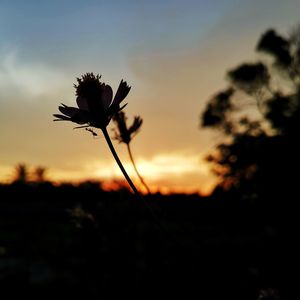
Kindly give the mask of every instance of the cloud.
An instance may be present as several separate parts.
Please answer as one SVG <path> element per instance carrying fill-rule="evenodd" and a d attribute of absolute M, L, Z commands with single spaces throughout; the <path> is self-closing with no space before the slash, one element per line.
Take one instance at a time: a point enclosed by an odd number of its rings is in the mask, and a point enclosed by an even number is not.
<path fill-rule="evenodd" d="M 62 89 L 67 81 L 66 76 L 62 71 L 53 68 L 40 62 L 21 60 L 20 56 L 17 49 L 4 50 L 0 51 L 0 87 L 3 95 L 10 96 L 22 96 L 22 98 L 34 98 L 45 94 L 51 92 L 51 89 L 56 90 Z M 8 97 L 1 97 L 2 100 Z"/>

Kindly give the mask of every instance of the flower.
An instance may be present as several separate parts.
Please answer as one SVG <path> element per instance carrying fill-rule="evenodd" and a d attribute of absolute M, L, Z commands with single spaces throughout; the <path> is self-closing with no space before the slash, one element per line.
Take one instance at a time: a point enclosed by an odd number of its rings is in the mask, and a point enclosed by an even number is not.
<path fill-rule="evenodd" d="M 135 116 L 132 124 L 128 129 L 127 126 L 126 121 L 127 119 L 124 112 L 121 111 L 114 115 L 113 120 L 116 124 L 118 129 L 114 129 L 115 135 L 115 139 L 126 144 L 129 144 L 132 139 L 138 132 L 141 126 L 143 121 L 141 117 L 137 116 Z"/>
<path fill-rule="evenodd" d="M 130 91 L 130 87 L 128 86 L 126 81 L 121 80 L 121 82 L 113 99 L 113 92 L 111 86 L 101 82 L 100 81 L 101 76 L 99 74 L 95 75 L 92 73 L 87 73 L 78 78 L 77 79 L 77 84 L 73 84 L 76 90 L 76 100 L 78 108 L 65 105 L 59 106 L 59 111 L 63 114 L 54 114 L 53 116 L 57 118 L 53 121 L 70 121 L 84 126 L 83 127 L 91 126 L 97 128 L 104 129 L 109 123 L 112 117 L 118 112 L 124 108 L 127 104 L 120 107 L 120 103 L 123 101 Z"/>
<path fill-rule="evenodd" d="M 113 130 L 115 134 L 115 139 L 126 144 L 129 156 L 135 171 L 142 184 L 145 188 L 147 190 L 148 194 L 152 194 L 148 186 L 139 172 L 135 163 L 132 153 L 130 145 L 130 143 L 132 139 L 138 132 L 143 122 L 142 118 L 138 116 L 135 116 L 132 124 L 128 129 L 126 124 L 127 118 L 124 112 L 123 111 L 119 111 L 118 113 L 114 115 L 113 120 L 116 124 L 116 128 L 114 129 Z"/>

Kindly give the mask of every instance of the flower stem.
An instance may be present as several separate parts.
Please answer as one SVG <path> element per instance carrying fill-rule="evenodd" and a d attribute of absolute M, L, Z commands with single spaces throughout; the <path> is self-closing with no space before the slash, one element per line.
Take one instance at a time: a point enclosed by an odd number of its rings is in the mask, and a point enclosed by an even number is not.
<path fill-rule="evenodd" d="M 141 197 L 140 193 L 139 192 L 130 178 L 122 164 L 115 150 L 108 133 L 106 128 L 102 128 L 103 133 L 110 150 L 113 156 L 122 172 L 124 176 L 134 193 L 139 197 Z"/>
<path fill-rule="evenodd" d="M 151 192 L 148 186 L 145 182 L 143 178 L 138 171 L 134 160 L 133 157 L 131 150 L 130 144 L 128 142 L 127 144 L 127 148 L 129 155 L 131 161 L 135 171 L 139 179 L 147 191 L 148 194 L 151 194 Z"/>
<path fill-rule="evenodd" d="M 166 234 L 176 242 L 176 238 L 172 235 L 174 234 L 170 233 L 163 223 L 161 223 L 161 222 L 155 213 L 152 208 L 145 200 L 139 192 L 133 183 L 123 166 L 115 150 L 108 133 L 106 128 L 103 128 L 102 130 L 105 138 L 110 150 L 114 157 L 117 163 L 128 183 L 135 194 L 141 201 L 152 217 L 156 223 L 159 228 Z"/>

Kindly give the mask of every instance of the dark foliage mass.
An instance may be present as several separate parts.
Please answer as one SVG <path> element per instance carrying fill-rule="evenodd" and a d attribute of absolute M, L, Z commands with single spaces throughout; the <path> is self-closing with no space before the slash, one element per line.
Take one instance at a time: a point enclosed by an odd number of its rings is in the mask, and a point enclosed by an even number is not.
<path fill-rule="evenodd" d="M 220 177 L 220 185 L 232 189 L 237 188 L 244 197 L 248 196 L 265 199 L 268 195 L 269 201 L 276 202 L 277 197 L 284 205 L 283 199 L 293 195 L 297 192 L 296 181 L 299 164 L 299 151 L 298 140 L 300 121 L 299 115 L 300 109 L 300 63 L 299 59 L 300 47 L 299 38 L 300 32 L 294 34 L 288 38 L 281 37 L 275 30 L 268 30 L 259 40 L 257 50 L 269 54 L 273 59 L 273 64 L 260 62 L 244 63 L 228 72 L 229 86 L 225 91 L 221 91 L 209 101 L 202 117 L 202 126 L 220 130 L 227 136 L 226 141 L 218 146 L 215 152 L 210 154 L 208 159 L 214 164 L 214 170 Z M 259 113 L 259 117 L 253 118 L 255 107 L 250 113 L 245 110 L 246 98 L 248 102 L 251 98 Z"/>
<path fill-rule="evenodd" d="M 0 186 L 0 286 L 2 294 L 29 296 L 36 296 L 42 299 L 46 296 L 97 298 L 101 299 L 121 293 L 124 297 L 128 295 L 143 296 L 172 295 L 182 293 L 187 297 L 197 296 L 201 299 L 256 299 L 262 294 L 278 293 L 278 280 L 283 285 L 287 285 L 289 278 L 287 272 L 288 268 L 281 256 L 286 254 L 280 252 L 277 246 L 280 242 L 276 227 L 277 221 L 275 216 L 268 213 L 268 207 L 260 206 L 256 203 L 236 201 L 232 194 L 225 194 L 219 190 L 209 197 L 201 197 L 197 195 L 173 195 L 165 196 L 158 194 L 146 196 L 145 200 L 156 216 L 156 220 L 136 197 L 127 190 L 121 190 L 114 192 L 105 192 L 95 183 L 86 183 L 76 187 L 71 185 L 53 186 L 50 182 L 32 183 L 16 182 L 12 184 Z"/>
<path fill-rule="evenodd" d="M 259 40 L 256 50 L 269 56 L 269 60 L 242 64 L 227 72 L 229 86 L 225 91 L 221 91 L 209 101 L 202 117 L 202 126 L 220 131 L 224 134 L 224 142 L 218 145 L 214 151 L 208 155 L 207 160 L 212 163 L 213 170 L 220 178 L 219 184 L 216 189 L 227 195 L 233 201 L 253 203 L 258 209 L 265 208 L 266 218 L 274 218 L 275 227 L 282 243 L 276 244 L 287 256 L 285 264 L 291 264 L 286 274 L 291 275 L 293 264 L 298 260 L 293 250 L 297 242 L 299 221 L 297 216 L 299 193 L 298 183 L 300 163 L 299 155 L 300 151 L 298 140 L 300 125 L 300 29 L 295 30 L 289 37 L 283 37 L 272 29 L 265 32 Z M 283 263 L 286 259 L 278 256 L 273 265 Z M 291 281 L 290 290 L 292 286 L 293 275 L 288 279 Z M 254 105 L 249 108 L 250 100 Z M 280 281 L 276 284 L 280 287 Z"/>

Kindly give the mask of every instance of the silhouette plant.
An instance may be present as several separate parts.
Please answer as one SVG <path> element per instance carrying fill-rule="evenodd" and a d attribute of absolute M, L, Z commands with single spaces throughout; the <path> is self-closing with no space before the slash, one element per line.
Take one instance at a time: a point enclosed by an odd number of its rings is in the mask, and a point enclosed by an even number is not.
<path fill-rule="evenodd" d="M 82 125 L 74 128 L 84 128 L 93 127 L 101 129 L 111 152 L 118 165 L 131 188 L 136 195 L 140 195 L 137 189 L 125 169 L 117 154 L 107 131 L 107 126 L 114 115 L 123 109 L 127 104 L 120 106 L 121 103 L 129 93 L 130 89 L 126 81 L 121 80 L 117 91 L 113 99 L 113 89 L 108 85 L 100 81 L 101 77 L 99 74 L 95 75 L 92 73 L 87 73 L 78 78 L 77 79 L 77 84 L 73 84 L 76 90 L 76 100 L 78 108 L 76 107 L 70 107 L 64 104 L 58 108 L 62 114 L 53 114 L 57 118 L 53 121 L 70 121 Z"/>
<path fill-rule="evenodd" d="M 36 182 L 41 183 L 45 182 L 46 180 L 46 168 L 41 166 L 37 167 L 36 167 L 34 171 L 35 179 Z"/>
<path fill-rule="evenodd" d="M 28 172 L 28 168 L 27 168 L 26 164 L 20 163 L 15 168 L 15 177 L 14 181 L 17 182 L 22 183 L 24 184 L 28 182 L 29 178 Z"/>
<path fill-rule="evenodd" d="M 201 117 L 203 126 L 219 130 L 225 134 L 223 143 L 219 144 L 215 150 L 208 157 L 208 161 L 213 163 L 213 170 L 219 177 L 221 186 L 235 189 L 245 196 L 267 199 L 293 199 L 298 191 L 296 177 L 290 170 L 291 165 L 295 170 L 299 170 L 299 147 L 297 142 L 299 134 L 300 94 L 300 27 L 287 37 L 282 36 L 273 29 L 268 30 L 261 35 L 256 47 L 256 51 L 265 53 L 271 60 L 266 60 L 250 63 L 243 63 L 227 72 L 229 87 L 213 96 L 208 103 Z M 259 114 L 252 110 L 247 112 L 245 104 L 249 99 L 259 110 Z"/>
<path fill-rule="evenodd" d="M 132 125 L 129 127 L 127 127 L 127 118 L 124 112 L 120 110 L 113 118 L 114 123 L 115 122 L 116 126 L 113 130 L 115 134 L 115 139 L 122 143 L 126 144 L 128 152 L 131 162 L 138 177 L 140 181 L 146 190 L 148 194 L 152 194 L 151 193 L 150 189 L 141 175 L 138 170 L 131 151 L 130 143 L 133 138 L 139 131 L 143 122 L 143 121 L 139 116 L 135 116 Z"/>

